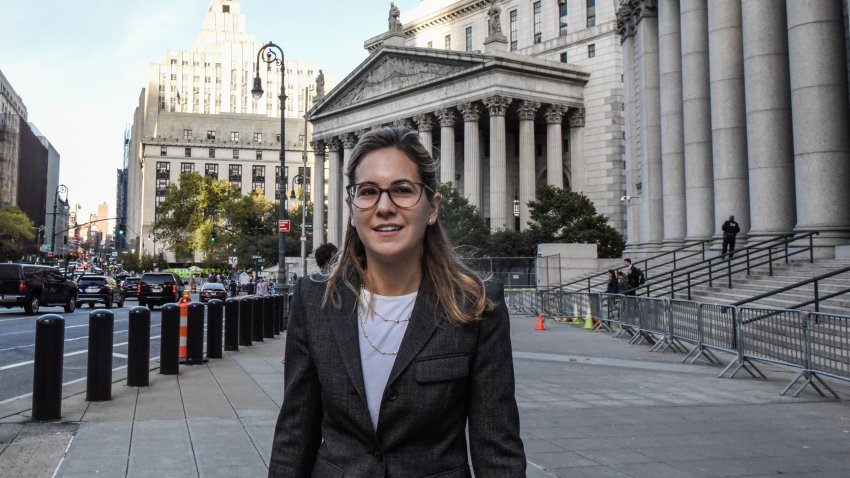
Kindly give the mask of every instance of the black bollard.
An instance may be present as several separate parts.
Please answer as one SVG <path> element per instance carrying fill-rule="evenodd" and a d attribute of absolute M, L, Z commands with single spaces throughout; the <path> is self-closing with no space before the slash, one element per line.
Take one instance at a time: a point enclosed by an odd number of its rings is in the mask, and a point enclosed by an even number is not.
<path fill-rule="evenodd" d="M 241 296 L 239 303 L 239 346 L 252 346 L 252 340 L 253 314 L 252 309 L 253 305 L 251 296 Z"/>
<path fill-rule="evenodd" d="M 32 409 L 32 420 L 37 421 L 57 420 L 61 418 L 61 408 L 64 352 L 65 319 L 55 314 L 48 314 L 39 318 L 36 322 Z"/>
<path fill-rule="evenodd" d="M 239 300 L 235 298 L 228 298 L 224 304 L 225 313 L 224 326 L 224 351 L 239 351 Z"/>
<path fill-rule="evenodd" d="M 265 296 L 262 301 L 263 305 L 263 334 L 264 338 L 274 338 L 274 326 L 273 303 L 274 300 L 272 296 Z"/>
<path fill-rule="evenodd" d="M 288 295 L 288 289 L 283 296 L 282 330 L 287 330 L 288 326 L 289 309 L 291 304 L 291 296 Z"/>
<path fill-rule="evenodd" d="M 88 356 L 86 401 L 102 401 L 111 400 L 112 369 L 114 323 L 114 316 L 112 312 L 104 309 L 98 309 L 89 314 Z"/>
<path fill-rule="evenodd" d="M 254 296 L 251 301 L 252 305 L 252 339 L 256 342 L 263 342 L 263 296 Z"/>
<path fill-rule="evenodd" d="M 222 330 L 223 302 L 218 299 L 213 299 L 208 302 L 207 311 L 207 356 L 210 358 L 222 358 Z"/>
<path fill-rule="evenodd" d="M 160 369 L 159 373 L 165 375 L 175 375 L 179 373 L 179 346 L 180 310 L 178 304 L 166 304 L 162 306 L 161 323 L 160 358 Z"/>
<path fill-rule="evenodd" d="M 150 310 L 145 307 L 133 307 L 129 312 L 128 348 L 127 369 L 127 386 L 149 386 L 150 354 Z"/>
<path fill-rule="evenodd" d="M 278 295 L 272 295 L 272 313 L 273 335 L 278 336 L 280 333 L 280 322 L 278 316 Z"/>
<path fill-rule="evenodd" d="M 203 349 L 204 343 L 204 318 L 205 308 L 203 303 L 197 302 L 191 302 L 188 306 L 187 331 L 187 350 L 186 365 L 193 365 L 202 364 L 204 361 L 204 353 Z"/>
<path fill-rule="evenodd" d="M 279 322 L 279 330 L 283 333 L 286 329 L 284 319 L 286 303 L 286 297 L 282 295 L 278 295 L 278 309 L 277 314 L 278 314 L 277 318 Z"/>

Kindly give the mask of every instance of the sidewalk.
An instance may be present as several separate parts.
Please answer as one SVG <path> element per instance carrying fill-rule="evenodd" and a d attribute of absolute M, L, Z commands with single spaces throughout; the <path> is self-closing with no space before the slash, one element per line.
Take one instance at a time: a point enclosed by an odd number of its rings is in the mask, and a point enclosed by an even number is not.
<path fill-rule="evenodd" d="M 764 367 L 768 380 L 716 378 L 720 368 L 706 365 L 683 365 L 679 353 L 650 353 L 647 346 L 631 346 L 607 333 L 594 333 L 567 325 L 547 323 L 549 331 L 534 332 L 534 318 L 512 318 L 518 403 L 530 477 L 671 477 L 772 476 L 837 477 L 850 475 L 850 401 L 824 400 L 808 389 L 798 399 L 778 395 L 793 373 L 790 369 Z M 162 376 L 152 370 L 150 387 L 129 388 L 121 380 L 113 385 L 113 401 L 86 403 L 83 392 L 63 400 L 63 422 L 44 424 L 29 423 L 27 412 L 11 415 L 2 412 L 17 404 L 20 410 L 29 408 L 29 402 L 7 404 L 0 411 L 0 476 L 112 477 L 179 476 L 225 477 L 266 475 L 272 433 L 282 395 L 282 337 L 246 347 L 200 366 L 181 366 L 180 376 Z M 843 398 L 850 398 L 849 384 L 829 382 Z"/>

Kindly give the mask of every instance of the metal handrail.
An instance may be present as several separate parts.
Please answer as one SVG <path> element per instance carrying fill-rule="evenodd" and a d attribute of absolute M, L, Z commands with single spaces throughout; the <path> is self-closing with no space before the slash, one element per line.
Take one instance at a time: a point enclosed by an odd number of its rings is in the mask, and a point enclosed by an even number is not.
<path fill-rule="evenodd" d="M 740 301 L 733 305 L 737 306 L 757 301 L 810 284 L 814 284 L 814 299 L 794 305 L 786 308 L 793 309 L 797 309 L 809 305 L 814 304 L 816 313 L 820 311 L 819 306 L 820 302 L 850 292 L 850 287 L 820 298 L 818 284 L 819 282 L 834 276 L 850 272 L 850 267 L 846 267 L 841 269 L 793 284 Z"/>

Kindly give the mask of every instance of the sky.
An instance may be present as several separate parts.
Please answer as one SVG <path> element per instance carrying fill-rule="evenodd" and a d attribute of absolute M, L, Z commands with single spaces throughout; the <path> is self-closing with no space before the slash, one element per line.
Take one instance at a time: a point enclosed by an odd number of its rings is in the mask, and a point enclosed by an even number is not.
<path fill-rule="evenodd" d="M 123 163 L 123 137 L 146 81 L 149 64 L 161 62 L 167 50 L 190 50 L 210 4 L 207 0 L 0 0 L 0 69 L 27 107 L 28 118 L 54 146 L 61 156 L 59 181 L 67 186 L 70 204 L 81 204 L 83 217 L 95 212 L 99 203 L 108 202 L 110 217 L 115 214 L 116 172 Z M 246 30 L 260 42 L 272 41 L 281 46 L 287 59 L 314 60 L 332 85 L 338 83 L 368 56 L 362 42 L 386 31 L 390 1 L 381 0 L 241 0 L 241 12 L 246 16 Z M 421 0 L 394 0 L 402 13 L 419 4 Z"/>

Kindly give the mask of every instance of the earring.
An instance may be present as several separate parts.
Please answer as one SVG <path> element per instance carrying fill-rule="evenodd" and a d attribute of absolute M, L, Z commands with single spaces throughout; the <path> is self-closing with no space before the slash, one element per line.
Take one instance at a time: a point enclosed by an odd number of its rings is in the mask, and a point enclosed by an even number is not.
<path fill-rule="evenodd" d="M 428 224 L 433 224 L 433 219 L 429 219 L 428 222 Z"/>

